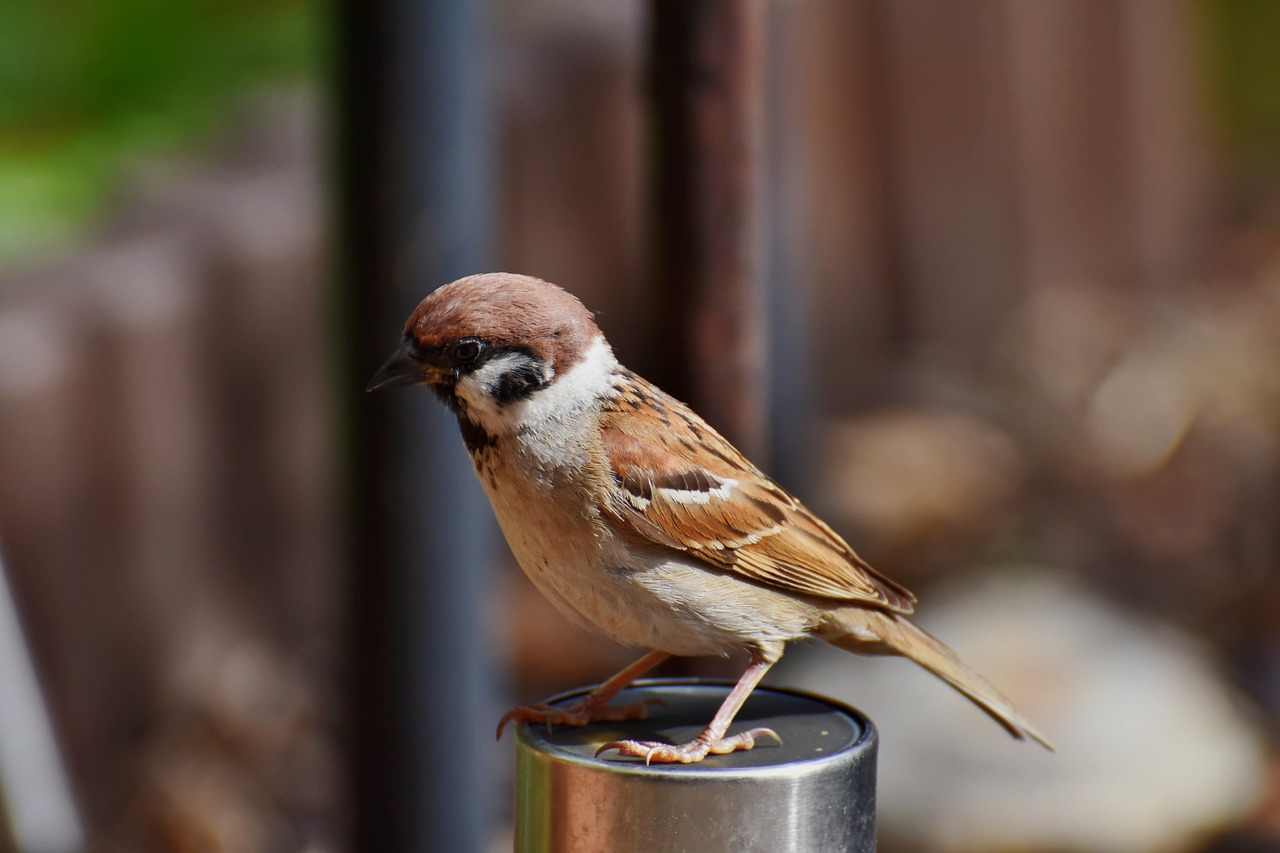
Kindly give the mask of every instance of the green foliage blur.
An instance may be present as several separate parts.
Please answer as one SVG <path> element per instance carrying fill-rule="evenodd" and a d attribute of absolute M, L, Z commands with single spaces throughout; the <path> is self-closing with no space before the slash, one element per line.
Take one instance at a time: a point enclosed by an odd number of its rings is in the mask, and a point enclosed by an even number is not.
<path fill-rule="evenodd" d="M 1280 175 L 1280 4 L 1274 0 L 1199 0 L 1199 16 L 1207 50 L 1209 107 L 1216 120 L 1222 146 L 1237 179 L 1272 184 Z"/>
<path fill-rule="evenodd" d="M 71 234 L 100 209 L 127 164 L 179 149 L 211 131 L 245 92 L 265 83 L 319 82 L 326 43 L 327 5 L 315 0 L 0 0 L 0 263 Z M 1195 0 L 1206 57 L 1206 93 L 1229 171 L 1243 185 L 1268 186 L 1280 180 L 1280 8 L 1278 0 Z"/>
<path fill-rule="evenodd" d="M 322 7 L 314 0 L 15 0 L 0 4 L 0 261 L 66 236 L 100 208 L 122 168 L 130 162 L 174 149 L 210 130 L 246 90 L 263 83 L 313 80 L 318 76 L 322 37 Z"/>

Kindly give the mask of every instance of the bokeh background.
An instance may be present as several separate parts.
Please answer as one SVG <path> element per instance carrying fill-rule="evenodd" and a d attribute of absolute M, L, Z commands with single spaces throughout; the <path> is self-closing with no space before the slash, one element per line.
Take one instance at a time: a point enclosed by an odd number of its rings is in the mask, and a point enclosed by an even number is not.
<path fill-rule="evenodd" d="M 1261 0 L 793 0 L 769 5 L 765 253 L 771 317 L 767 467 L 831 521 L 867 559 L 921 595 L 920 619 L 1011 695 L 1060 747 L 1055 757 L 1012 743 L 947 689 L 905 665 L 807 649 L 788 655 L 771 680 L 836 696 L 866 709 L 880 727 L 882 851 L 1280 851 L 1280 5 Z M 347 6 L 315 0 L 62 0 L 0 5 L 0 491 L 1 617 L 15 604 L 21 635 L 0 624 L 0 801 L 8 818 L 0 850 L 333 851 L 366 848 L 368 744 L 386 700 L 360 692 L 371 647 L 352 604 L 385 569 L 350 548 L 352 435 L 375 443 L 354 394 L 379 364 L 353 363 L 342 307 L 361 296 L 349 260 L 352 103 L 382 95 L 350 89 L 368 55 L 352 45 Z M 659 364 L 677 325 L 656 320 L 646 277 L 646 28 L 651 5 L 630 0 L 486 2 L 472 53 L 486 92 L 491 266 L 555 280 L 591 305 L 624 363 Z M 472 535 L 494 541 L 480 620 L 495 701 L 482 707 L 427 693 L 444 715 L 495 718 L 502 705 L 596 681 L 630 661 L 633 653 L 576 633 L 539 598 L 483 523 Z M 476 747 L 484 849 L 510 849 L 510 740 Z M 453 437 L 420 452 L 462 459 Z M 404 281 L 414 300 L 440 282 Z M 450 787 L 427 773 L 416 792 Z"/>

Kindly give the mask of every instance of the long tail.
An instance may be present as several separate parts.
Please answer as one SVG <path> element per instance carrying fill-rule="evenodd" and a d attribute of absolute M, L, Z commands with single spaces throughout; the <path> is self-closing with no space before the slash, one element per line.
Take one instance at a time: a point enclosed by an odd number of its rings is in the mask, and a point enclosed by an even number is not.
<path fill-rule="evenodd" d="M 834 645 L 859 654 L 896 654 L 910 659 L 946 682 L 978 706 L 1017 739 L 1032 739 L 1051 751 L 1054 747 L 1016 709 L 1011 702 L 958 658 L 954 652 L 930 635 L 897 614 L 860 607 L 846 607 L 828 612 L 822 626 L 821 637 Z"/>

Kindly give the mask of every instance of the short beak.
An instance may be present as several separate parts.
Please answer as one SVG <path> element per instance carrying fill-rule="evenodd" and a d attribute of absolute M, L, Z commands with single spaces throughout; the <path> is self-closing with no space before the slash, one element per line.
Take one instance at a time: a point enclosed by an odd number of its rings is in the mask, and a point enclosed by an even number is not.
<path fill-rule="evenodd" d="M 414 358 L 410 349 L 410 344 L 407 340 L 393 353 L 372 378 L 366 388 L 367 392 L 388 388 L 439 382 L 445 371 Z"/>

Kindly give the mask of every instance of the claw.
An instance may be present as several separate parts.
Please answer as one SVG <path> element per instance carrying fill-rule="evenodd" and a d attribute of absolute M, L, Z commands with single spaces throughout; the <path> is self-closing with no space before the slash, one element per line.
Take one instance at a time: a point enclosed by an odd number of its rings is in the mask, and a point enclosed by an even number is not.
<path fill-rule="evenodd" d="M 558 710 L 544 704 L 526 706 L 519 706 L 507 712 L 499 721 L 496 733 L 496 740 L 500 740 L 506 725 L 510 722 L 537 721 L 547 721 L 550 716 Z"/>
<path fill-rule="evenodd" d="M 651 741 L 634 741 L 628 740 L 612 741 L 601 746 L 594 755 L 598 757 L 607 750 L 615 749 L 623 756 L 644 758 L 647 767 L 655 761 L 662 763 L 695 763 L 702 760 L 709 754 L 725 754 L 733 752 L 750 750 L 756 745 L 756 738 L 771 737 L 781 746 L 782 740 L 778 734 L 769 728 L 756 728 L 727 737 L 716 737 L 711 731 L 705 731 L 693 740 L 683 744 L 670 744 Z"/>
<path fill-rule="evenodd" d="M 771 729 L 763 727 L 762 727 L 751 730 L 751 734 L 755 737 L 764 737 L 766 736 L 774 739 L 777 746 L 782 746 L 783 742 L 781 738 L 776 732 Z"/>
<path fill-rule="evenodd" d="M 559 708 L 543 704 L 516 707 L 502 717 L 497 728 L 497 740 L 501 738 L 507 722 L 521 722 L 542 723 L 549 733 L 554 725 L 582 726 L 599 721 L 616 722 L 646 718 L 649 705 L 665 706 L 666 702 L 658 698 L 648 698 L 641 702 L 617 707 L 604 705 L 589 698 L 566 708 Z"/>

